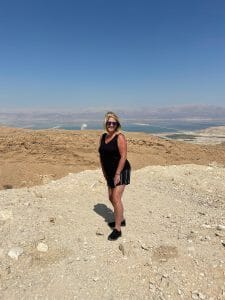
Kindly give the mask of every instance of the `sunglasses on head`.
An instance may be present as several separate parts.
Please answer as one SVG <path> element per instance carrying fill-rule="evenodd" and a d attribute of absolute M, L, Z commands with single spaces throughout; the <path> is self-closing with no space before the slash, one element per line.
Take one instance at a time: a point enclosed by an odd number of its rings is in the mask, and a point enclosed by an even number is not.
<path fill-rule="evenodd" d="M 112 121 L 107 121 L 106 124 L 108 126 L 115 126 L 119 123 Z"/>

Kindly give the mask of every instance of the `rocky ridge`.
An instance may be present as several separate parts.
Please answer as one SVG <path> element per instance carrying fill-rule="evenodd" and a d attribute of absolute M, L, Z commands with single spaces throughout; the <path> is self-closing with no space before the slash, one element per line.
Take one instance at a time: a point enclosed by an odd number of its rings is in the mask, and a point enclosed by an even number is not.
<path fill-rule="evenodd" d="M 32 186 L 45 183 L 65 176 L 69 173 L 73 173 L 83 171 L 87 169 L 95 169 L 99 168 L 98 146 L 101 131 L 94 131 L 41 130 L 29 130 L 13 128 L 0 127 L 0 189 L 5 189 Z M 225 165 L 225 149 L 224 145 L 197 145 L 165 139 L 142 133 L 125 133 L 128 143 L 128 157 L 134 170 L 151 165 L 161 165 L 188 164 L 192 163 L 202 165 L 207 165 L 211 163 L 215 163 Z"/>

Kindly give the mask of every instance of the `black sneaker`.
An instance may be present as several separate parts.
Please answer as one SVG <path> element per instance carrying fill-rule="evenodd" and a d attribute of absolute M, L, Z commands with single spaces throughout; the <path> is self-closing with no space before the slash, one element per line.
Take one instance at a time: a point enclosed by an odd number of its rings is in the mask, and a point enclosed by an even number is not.
<path fill-rule="evenodd" d="M 115 221 L 114 222 L 110 222 L 109 221 L 108 226 L 114 228 L 115 226 Z M 121 226 L 126 226 L 126 220 L 125 219 L 121 222 Z"/>
<path fill-rule="evenodd" d="M 113 229 L 112 233 L 108 236 L 108 240 L 112 241 L 116 240 L 120 237 L 121 237 L 122 234 L 121 231 L 116 230 L 118 229 Z"/>

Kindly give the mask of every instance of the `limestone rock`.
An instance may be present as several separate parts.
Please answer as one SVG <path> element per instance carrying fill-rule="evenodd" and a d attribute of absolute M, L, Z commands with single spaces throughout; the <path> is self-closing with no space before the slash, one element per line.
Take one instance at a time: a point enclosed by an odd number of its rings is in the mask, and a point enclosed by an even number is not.
<path fill-rule="evenodd" d="M 0 213 L 0 219 L 1 221 L 5 221 L 11 219 L 13 219 L 13 214 L 11 210 L 8 210 L 4 209 L 6 210 L 1 210 Z"/>
<path fill-rule="evenodd" d="M 44 243 L 40 242 L 39 244 L 38 242 L 37 249 L 39 252 L 47 252 L 48 250 L 48 245 Z"/>
<path fill-rule="evenodd" d="M 10 249 L 8 253 L 8 256 L 12 258 L 13 259 L 18 260 L 19 256 L 23 253 L 23 248 L 19 247 L 14 247 Z"/>

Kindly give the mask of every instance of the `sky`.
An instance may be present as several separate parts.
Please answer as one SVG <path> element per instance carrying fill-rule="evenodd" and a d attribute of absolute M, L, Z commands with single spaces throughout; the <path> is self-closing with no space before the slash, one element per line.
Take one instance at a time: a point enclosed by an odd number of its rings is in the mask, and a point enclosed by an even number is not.
<path fill-rule="evenodd" d="M 225 105 L 225 0 L 128 0 L 61 0 L 0 0 L 0 111 L 5 109 L 12 110 L 20 109 L 35 110 L 78 110 L 108 108 L 135 109 L 139 107 L 199 104 Z"/>

